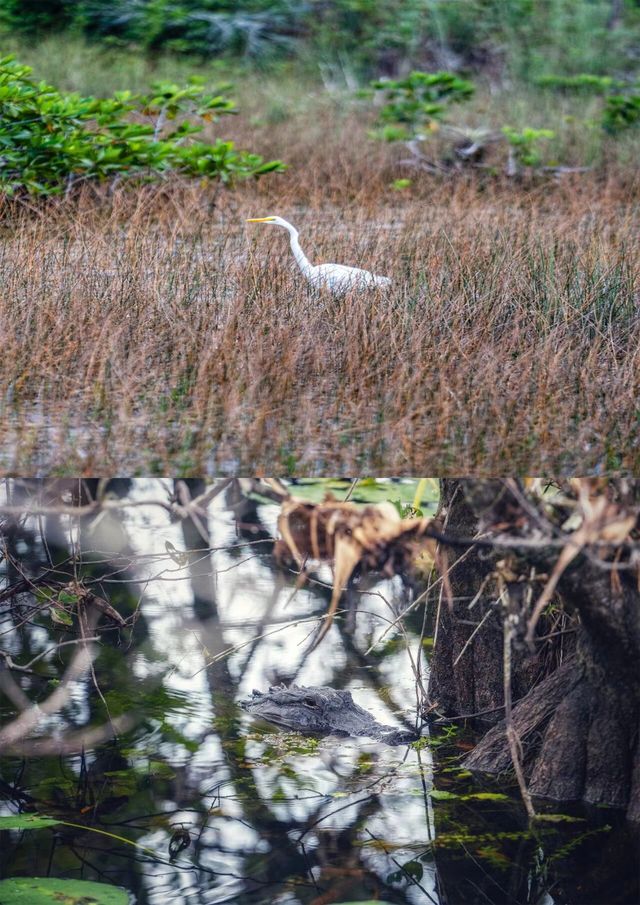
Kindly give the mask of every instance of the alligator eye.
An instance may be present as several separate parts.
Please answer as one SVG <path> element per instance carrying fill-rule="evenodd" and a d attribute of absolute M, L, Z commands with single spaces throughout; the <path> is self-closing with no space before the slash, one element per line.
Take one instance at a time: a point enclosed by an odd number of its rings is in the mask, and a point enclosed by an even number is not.
<path fill-rule="evenodd" d="M 313 698 L 307 697 L 304 699 L 304 703 L 309 706 L 315 707 L 316 706 L 316 702 Z"/>

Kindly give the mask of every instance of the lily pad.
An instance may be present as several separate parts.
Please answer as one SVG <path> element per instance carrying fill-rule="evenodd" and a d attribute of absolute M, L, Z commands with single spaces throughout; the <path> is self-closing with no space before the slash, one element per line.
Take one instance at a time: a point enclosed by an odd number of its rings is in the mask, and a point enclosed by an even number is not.
<path fill-rule="evenodd" d="M 0 817 L 0 830 L 15 829 L 36 829 L 55 825 L 61 823 L 57 819 L 35 814 L 20 814 Z"/>
<path fill-rule="evenodd" d="M 130 897 L 123 888 L 105 884 L 80 880 L 68 880 L 53 878 L 31 878 L 19 877 L 0 881 L 0 902 L 4 905 L 129 905 Z"/>
<path fill-rule="evenodd" d="M 492 792 L 477 792 L 475 793 L 469 793 L 462 796 L 463 800 L 490 801 L 509 801 L 509 796 L 502 793 Z"/>
<path fill-rule="evenodd" d="M 432 789 L 429 794 L 432 799 L 437 800 L 448 800 L 459 799 L 460 797 L 458 794 L 450 792 L 446 790 Z"/>

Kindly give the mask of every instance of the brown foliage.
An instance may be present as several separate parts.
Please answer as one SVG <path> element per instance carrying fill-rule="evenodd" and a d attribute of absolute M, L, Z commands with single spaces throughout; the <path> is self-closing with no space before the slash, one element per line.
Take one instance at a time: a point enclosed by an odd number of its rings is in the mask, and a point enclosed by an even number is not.
<path fill-rule="evenodd" d="M 388 188 L 398 170 L 396 150 L 365 140 L 365 124 L 352 115 L 334 124 L 322 116 L 235 137 L 270 157 L 280 155 L 292 164 L 291 172 L 229 193 L 210 187 L 175 183 L 109 193 L 86 188 L 80 197 L 21 211 L 5 224 L 0 270 L 0 332 L 3 338 L 0 378 L 1 471 L 74 473 L 153 472 L 198 474 L 236 471 L 270 473 L 563 473 L 596 469 L 634 469 L 640 466 L 638 286 L 638 213 L 632 176 L 622 171 L 568 177 L 561 185 L 534 182 L 519 189 L 482 175 L 446 180 L 419 177 L 409 195 Z M 392 291 L 333 298 L 313 294 L 295 271 L 284 231 L 243 224 L 244 217 L 278 213 L 295 223 L 310 259 L 362 266 L 394 277 Z"/>
<path fill-rule="evenodd" d="M 308 560 L 333 562 L 334 577 L 332 598 L 325 622 L 316 641 L 317 645 L 330 628 L 342 592 L 358 567 L 376 571 L 390 577 L 397 574 L 406 574 L 416 553 L 426 547 L 435 560 L 436 546 L 434 539 L 425 536 L 432 519 L 425 518 L 401 518 L 391 503 L 364 506 L 328 499 L 318 505 L 291 497 L 283 502 L 278 520 L 278 528 L 281 538 L 275 546 L 274 553 L 282 562 L 292 559 L 301 570 Z"/>

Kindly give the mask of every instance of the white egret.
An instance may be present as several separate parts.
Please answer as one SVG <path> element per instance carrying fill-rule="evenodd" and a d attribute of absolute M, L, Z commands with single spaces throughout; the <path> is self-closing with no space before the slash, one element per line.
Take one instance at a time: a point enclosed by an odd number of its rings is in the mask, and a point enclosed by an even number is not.
<path fill-rule="evenodd" d="M 301 249 L 298 239 L 298 232 L 289 222 L 278 216 L 269 216 L 261 218 L 250 218 L 245 222 L 258 223 L 268 223 L 283 227 L 289 232 L 291 249 L 298 265 L 306 279 L 314 288 L 327 289 L 336 294 L 340 294 L 352 289 L 367 289 L 377 287 L 386 287 L 391 285 L 391 279 L 385 276 L 380 276 L 359 268 L 336 264 L 329 264 L 312 265 Z"/>

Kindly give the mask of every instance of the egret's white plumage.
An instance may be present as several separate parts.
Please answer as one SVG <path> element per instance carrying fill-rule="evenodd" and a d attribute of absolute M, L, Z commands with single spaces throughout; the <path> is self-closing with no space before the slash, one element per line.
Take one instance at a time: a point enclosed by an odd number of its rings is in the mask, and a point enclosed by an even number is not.
<path fill-rule="evenodd" d="M 376 275 L 363 269 L 336 264 L 328 264 L 312 265 L 307 258 L 301 248 L 298 239 L 298 232 L 289 222 L 278 216 L 270 216 L 262 218 L 250 218 L 246 222 L 255 222 L 268 223 L 283 227 L 289 232 L 291 248 L 298 266 L 307 280 L 314 288 L 327 289 L 336 294 L 340 294 L 351 289 L 364 289 L 378 287 L 386 287 L 392 285 L 389 277 Z"/>

